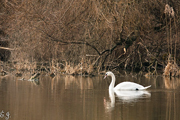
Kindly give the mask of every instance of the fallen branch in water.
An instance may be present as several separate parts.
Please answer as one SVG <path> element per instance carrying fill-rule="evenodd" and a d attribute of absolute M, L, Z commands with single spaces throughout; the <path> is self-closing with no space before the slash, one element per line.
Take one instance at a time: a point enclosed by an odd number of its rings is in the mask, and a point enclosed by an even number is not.
<path fill-rule="evenodd" d="M 31 81 L 37 78 L 40 74 L 39 72 L 37 73 L 36 73 L 32 76 L 31 77 L 28 81 Z"/>

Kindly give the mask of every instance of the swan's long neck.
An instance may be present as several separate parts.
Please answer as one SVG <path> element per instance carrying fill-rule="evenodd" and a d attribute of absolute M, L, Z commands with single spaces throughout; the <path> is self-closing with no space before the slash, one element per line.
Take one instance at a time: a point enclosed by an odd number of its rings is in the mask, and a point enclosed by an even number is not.
<path fill-rule="evenodd" d="M 109 97 L 111 101 L 111 107 L 114 107 L 115 102 L 115 98 L 114 91 L 113 89 L 109 89 Z"/>
<path fill-rule="evenodd" d="M 113 89 L 115 84 L 115 78 L 114 74 L 111 74 L 112 80 L 110 86 L 109 84 L 109 89 Z"/>

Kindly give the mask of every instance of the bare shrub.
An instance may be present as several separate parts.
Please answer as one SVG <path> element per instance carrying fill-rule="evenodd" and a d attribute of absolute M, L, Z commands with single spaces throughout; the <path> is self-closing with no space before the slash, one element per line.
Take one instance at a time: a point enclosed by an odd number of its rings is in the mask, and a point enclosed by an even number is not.
<path fill-rule="evenodd" d="M 97 70 L 125 68 L 132 70 L 147 70 L 157 66 L 156 63 L 160 66 L 164 66 L 167 62 L 167 57 L 163 58 L 168 51 L 167 34 L 173 37 L 176 33 L 176 29 L 172 24 L 171 29 L 171 35 L 165 30 L 172 21 L 169 20 L 165 21 L 165 13 L 174 17 L 179 15 L 174 15 L 175 11 L 179 11 L 178 6 L 180 1 L 176 0 L 176 4 L 170 1 L 172 7 L 167 6 L 165 2 L 161 0 L 153 1 L 93 1 L 85 0 L 81 1 L 77 0 L 73 0 L 69 1 L 65 0 L 50 0 L 39 1 L 33 0 L 26 0 L 22 1 L 14 0 L 12 1 L 3 1 L 3 16 L 0 17 L 4 22 L 0 24 L 8 35 L 8 38 L 11 42 L 11 47 L 15 49 L 12 53 L 11 60 L 19 62 L 27 60 L 31 63 L 36 62 L 47 62 L 51 63 L 54 59 L 58 64 L 67 61 L 66 68 L 69 74 L 75 73 L 80 69 L 82 64 L 80 64 L 82 59 L 88 63 L 89 60 L 93 63 L 91 67 L 85 67 L 90 74 L 93 68 Z M 177 40 L 176 46 L 180 47 Z M 165 4 L 167 9 L 164 10 Z M 176 27 L 177 29 L 179 24 L 178 23 Z M 172 42 L 172 47 L 175 46 Z M 177 48 L 177 52 L 179 52 Z"/>

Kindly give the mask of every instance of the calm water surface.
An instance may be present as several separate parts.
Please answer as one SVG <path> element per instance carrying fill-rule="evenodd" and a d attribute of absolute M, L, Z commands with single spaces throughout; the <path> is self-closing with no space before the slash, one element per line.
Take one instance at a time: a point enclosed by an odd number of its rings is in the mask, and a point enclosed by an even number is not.
<path fill-rule="evenodd" d="M 118 120 L 180 120 L 180 113 L 179 115 L 180 107 L 180 79 L 172 79 L 164 78 L 160 76 L 151 78 L 132 76 L 127 75 L 125 76 L 116 76 L 117 79 L 116 84 L 125 81 L 133 81 L 137 83 L 141 84 L 145 86 L 152 85 L 152 87 L 145 92 L 120 92 L 115 94 L 113 91 L 109 91 L 108 87 L 111 81 L 110 77 L 104 80 L 103 76 L 91 77 L 79 77 L 67 76 L 57 76 L 53 79 L 47 76 L 41 76 L 38 82 L 22 81 L 18 78 L 9 76 L 5 77 L 0 77 L 0 120 L 10 119 L 11 120 L 111 120 L 109 119 Z"/>

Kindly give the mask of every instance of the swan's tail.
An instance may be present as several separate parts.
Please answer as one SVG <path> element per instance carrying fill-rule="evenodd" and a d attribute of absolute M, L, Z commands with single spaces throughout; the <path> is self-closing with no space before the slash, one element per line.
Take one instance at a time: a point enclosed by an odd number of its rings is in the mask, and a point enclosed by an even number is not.
<path fill-rule="evenodd" d="M 143 88 L 146 89 L 151 87 L 151 85 L 150 85 L 146 87 Z"/>

